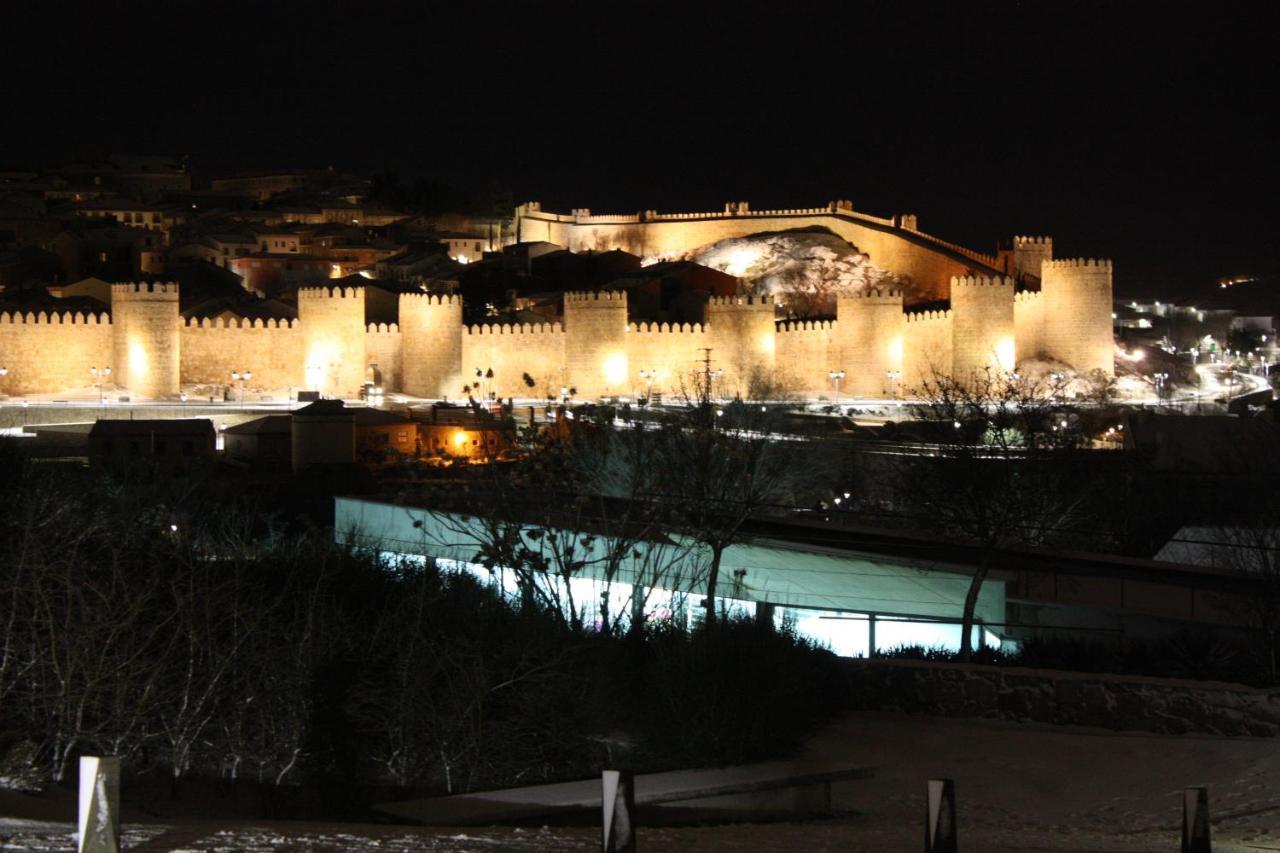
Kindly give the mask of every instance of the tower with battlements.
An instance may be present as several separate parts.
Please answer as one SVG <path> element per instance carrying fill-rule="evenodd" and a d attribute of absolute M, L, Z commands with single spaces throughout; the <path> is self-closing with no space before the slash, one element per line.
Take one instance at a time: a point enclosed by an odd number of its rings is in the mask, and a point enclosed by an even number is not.
<path fill-rule="evenodd" d="M 298 313 L 304 374 L 303 387 L 331 397 L 355 398 L 364 382 L 367 368 L 365 308 L 365 291 L 363 287 L 337 287 L 322 286 L 300 288 L 297 295 Z"/>
<path fill-rule="evenodd" d="M 713 297 L 706 304 L 707 345 L 712 349 L 713 368 L 724 371 L 717 377 L 715 391 L 719 396 L 731 397 L 735 396 L 748 397 L 753 387 L 759 387 L 770 378 L 775 366 L 776 308 L 772 297 Z"/>
<path fill-rule="evenodd" d="M 402 343 L 401 360 L 403 390 L 408 394 L 425 397 L 458 397 L 462 395 L 462 343 L 463 339 L 462 300 L 460 296 L 417 293 L 406 293 L 399 296 L 399 322 Z"/>
<path fill-rule="evenodd" d="M 564 294 L 564 351 L 565 385 L 576 388 L 578 397 L 587 399 L 603 396 L 628 394 L 635 385 L 630 369 L 628 350 L 627 295 L 622 291 L 601 291 L 597 292 L 572 292 Z"/>
<path fill-rule="evenodd" d="M 1008 277 L 965 276 L 951 279 L 952 346 L 952 374 L 957 380 L 965 381 L 989 371 L 996 373 L 1013 371 L 1016 362 L 1014 313 L 1014 281 Z"/>
<path fill-rule="evenodd" d="M 134 396 L 147 399 L 175 396 L 180 393 L 180 360 L 179 337 L 180 328 L 179 291 L 177 283 L 124 283 L 111 285 L 113 382 Z"/>
<path fill-rule="evenodd" d="M 1041 284 L 1044 305 L 1043 336 L 1044 355 L 1071 366 L 1081 374 L 1100 369 L 1110 376 L 1114 371 L 1114 350 L 1112 326 L 1112 263 L 1107 260 L 1084 259 L 1047 260 L 1042 265 Z"/>
<path fill-rule="evenodd" d="M 840 390 L 854 396 L 877 397 L 894 395 L 899 389 L 903 366 L 903 339 L 904 331 L 903 296 L 901 290 L 871 288 L 858 292 L 840 295 L 837 299 L 837 321 L 835 325 L 830 370 L 841 370 L 846 372 Z"/>

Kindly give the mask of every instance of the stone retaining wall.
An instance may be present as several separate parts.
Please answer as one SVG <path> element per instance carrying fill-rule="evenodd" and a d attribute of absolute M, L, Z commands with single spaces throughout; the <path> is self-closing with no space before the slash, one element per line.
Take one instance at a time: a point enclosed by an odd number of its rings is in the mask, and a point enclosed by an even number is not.
<path fill-rule="evenodd" d="M 886 710 L 951 717 L 976 717 L 1153 732 L 1165 734 L 1200 733 L 1270 737 L 1280 734 L 1280 690 L 1263 690 L 1236 684 L 1157 678 L 900 660 L 856 660 L 849 662 L 852 707 L 865 710 Z"/>

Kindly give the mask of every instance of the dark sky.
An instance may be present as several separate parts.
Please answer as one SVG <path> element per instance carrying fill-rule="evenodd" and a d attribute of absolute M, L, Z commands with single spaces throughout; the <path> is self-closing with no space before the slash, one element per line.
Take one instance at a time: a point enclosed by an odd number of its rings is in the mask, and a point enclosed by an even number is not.
<path fill-rule="evenodd" d="M 1192 293 L 1224 275 L 1280 272 L 1275 79 L 1280 78 L 1273 30 L 1260 14 L 1213 4 L 1181 17 L 1171 4 L 776 3 L 527 3 L 511 18 L 501 3 L 117 3 L 49 4 L 12 21 L 0 60 L 8 90 L 0 132 L 0 163 L 68 156 L 85 139 L 119 152 L 180 153 L 231 167 L 321 166 L 430 175 L 455 185 L 496 183 L 551 208 L 590 207 L 598 211 L 718 209 L 728 199 L 747 199 L 756 208 L 820 205 L 841 197 L 872 213 L 917 212 L 924 230 L 982 249 L 1013 233 L 1053 234 L 1058 256 L 1099 255 L 1116 259 L 1118 286 L 1132 292 Z"/>

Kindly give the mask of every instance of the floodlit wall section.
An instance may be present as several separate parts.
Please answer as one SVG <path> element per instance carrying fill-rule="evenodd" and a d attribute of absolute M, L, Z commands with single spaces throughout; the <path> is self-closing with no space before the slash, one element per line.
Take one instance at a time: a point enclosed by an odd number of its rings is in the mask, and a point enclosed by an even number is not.
<path fill-rule="evenodd" d="M 1112 310 L 1112 263 L 1107 260 L 1083 259 L 1048 260 L 1043 263 L 1041 276 L 1044 304 L 1044 342 L 1045 354 L 1073 367 L 1082 374 L 1097 369 L 1111 375 L 1114 371 L 1114 349 L 1111 314 Z"/>
<path fill-rule="evenodd" d="M 559 324 L 494 325 L 469 326 L 465 329 L 461 343 L 461 383 L 457 389 L 448 389 L 451 395 L 462 395 L 462 387 L 470 385 L 476 399 L 492 391 L 497 397 L 558 397 L 565 378 L 565 334 Z M 526 373 L 532 384 L 525 382 Z M 491 370 L 494 377 L 486 378 Z"/>
<path fill-rule="evenodd" d="M 19 395 L 38 393 L 52 393 L 88 387 L 94 381 L 89 369 L 112 366 L 113 350 L 113 332 L 110 316 L 79 313 L 0 313 L 0 366 L 7 368 L 7 375 L 0 379 L 0 394 Z"/>
<path fill-rule="evenodd" d="M 253 377 L 245 387 L 273 389 L 301 387 L 304 379 L 301 338 L 296 322 L 287 320 L 193 319 L 185 322 L 180 331 L 180 362 L 183 384 L 237 386 L 231 377 L 232 372 L 250 371 Z"/>
<path fill-rule="evenodd" d="M 915 216 L 884 218 L 854 211 L 850 202 L 840 200 L 821 208 L 753 211 L 746 202 L 731 202 L 720 212 L 662 213 L 647 211 L 638 214 L 594 215 L 587 209 L 561 215 L 543 211 L 538 203 L 531 202 L 516 208 L 517 232 L 521 242 L 547 241 L 576 251 L 602 251 L 618 249 L 647 258 L 677 258 L 710 243 L 764 232 L 806 228 L 826 228 L 865 252 L 877 266 L 911 278 L 926 292 L 925 300 L 948 299 L 951 278 L 975 273 L 992 275 L 1000 271 L 998 258 L 944 241 L 917 230 Z"/>

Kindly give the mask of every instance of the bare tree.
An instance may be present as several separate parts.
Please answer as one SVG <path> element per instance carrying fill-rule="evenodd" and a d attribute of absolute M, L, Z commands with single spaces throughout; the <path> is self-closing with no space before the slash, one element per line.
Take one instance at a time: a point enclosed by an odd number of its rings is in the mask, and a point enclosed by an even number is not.
<path fill-rule="evenodd" d="M 896 456 L 894 476 L 899 505 L 909 507 L 915 523 L 975 547 L 980 555 L 964 597 L 961 628 L 961 658 L 968 661 L 972 656 L 975 609 L 995 552 L 1010 546 L 1044 544 L 1082 517 L 1085 492 L 1082 483 L 1083 469 L 1074 453 L 1085 441 L 1077 413 L 1065 401 L 1059 378 L 1030 380 L 1014 375 L 987 369 L 963 381 L 936 372 L 910 393 L 920 401 L 912 410 L 921 439 L 917 453 Z"/>

